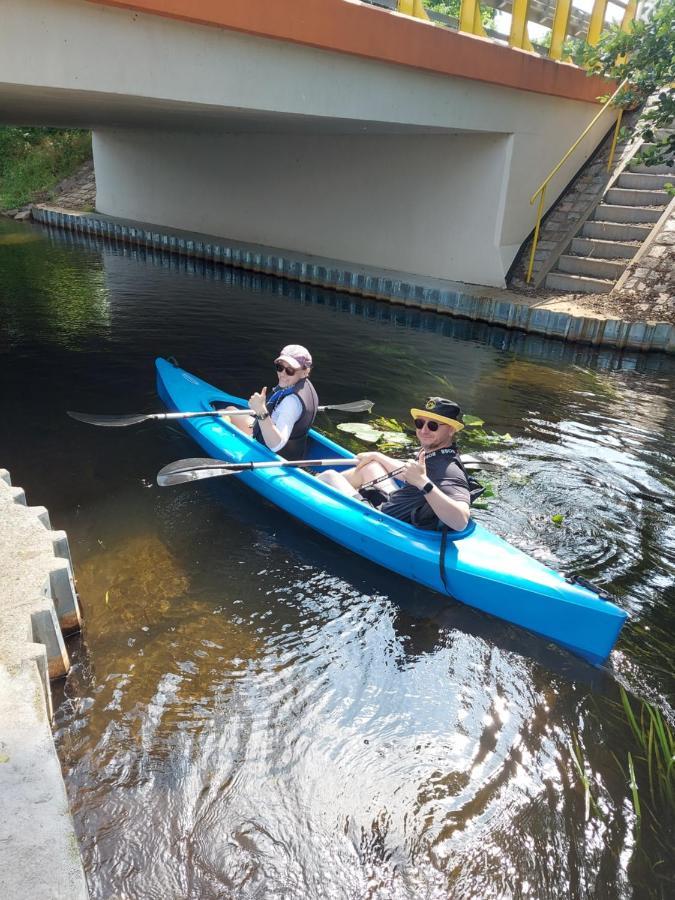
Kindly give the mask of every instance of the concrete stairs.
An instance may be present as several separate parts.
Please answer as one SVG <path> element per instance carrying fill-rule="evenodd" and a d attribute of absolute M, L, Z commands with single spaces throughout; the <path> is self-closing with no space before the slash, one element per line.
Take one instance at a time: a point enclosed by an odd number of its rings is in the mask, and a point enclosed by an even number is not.
<path fill-rule="evenodd" d="M 612 179 L 601 201 L 559 258 L 555 269 L 548 273 L 545 283 L 546 288 L 570 292 L 609 293 L 634 257 L 671 200 L 665 188 L 667 182 L 675 183 L 675 170 L 665 166 L 649 167 L 630 161 L 616 179 Z"/>

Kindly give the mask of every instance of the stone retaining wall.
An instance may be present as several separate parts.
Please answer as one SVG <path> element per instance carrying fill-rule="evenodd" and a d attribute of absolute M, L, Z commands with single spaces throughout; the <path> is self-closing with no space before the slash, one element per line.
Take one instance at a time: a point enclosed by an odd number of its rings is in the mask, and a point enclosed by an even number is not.
<path fill-rule="evenodd" d="M 675 265 L 673 259 L 673 249 L 675 245 L 675 198 L 674 198 L 634 259 L 630 264 L 611 292 L 610 297 L 619 296 L 623 299 L 633 299 L 638 309 L 642 304 L 658 313 L 661 307 L 665 309 L 675 301 Z"/>
<path fill-rule="evenodd" d="M 50 726 L 52 714 L 50 680 L 66 675 L 70 664 L 63 636 L 80 628 L 80 616 L 66 532 L 51 529 L 48 512 L 44 507 L 28 507 L 23 489 L 12 486 L 8 471 L 0 468 L 0 796 L 3 800 L 0 821 L 0 896 L 13 900 L 75 900 L 89 896 Z"/>
<path fill-rule="evenodd" d="M 638 322 L 579 315 L 546 307 L 536 296 L 515 295 L 505 290 L 466 285 L 430 278 L 410 279 L 411 275 L 366 267 L 356 267 L 340 261 L 302 255 L 273 248 L 245 244 L 220 238 L 121 220 L 95 213 L 79 213 L 39 204 L 32 211 L 33 218 L 40 223 L 138 247 L 253 271 L 312 285 L 491 324 L 563 340 L 621 348 L 675 352 L 675 326 L 665 323 Z"/>

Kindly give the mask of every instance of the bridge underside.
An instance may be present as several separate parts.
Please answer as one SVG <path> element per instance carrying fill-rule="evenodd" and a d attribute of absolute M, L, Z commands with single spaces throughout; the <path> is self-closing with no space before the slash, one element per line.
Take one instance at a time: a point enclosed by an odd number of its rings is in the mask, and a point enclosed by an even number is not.
<path fill-rule="evenodd" d="M 534 222 L 529 197 L 597 110 L 588 97 L 573 99 L 562 89 L 570 68 L 499 47 L 499 53 L 520 54 L 509 78 L 524 81 L 517 66 L 542 68 L 554 94 L 450 75 L 230 30 L 74 0 L 24 0 L 9 11 L 0 36 L 0 121 L 93 128 L 98 209 L 103 213 L 370 266 L 485 285 L 503 286 L 507 269 Z M 550 186 L 550 203 L 580 167 L 613 121 L 609 112 Z M 464 52 L 468 40 L 477 53 L 487 52 L 482 41 L 460 34 L 431 35 Z M 353 4 L 338 5 L 353 15 Z"/>

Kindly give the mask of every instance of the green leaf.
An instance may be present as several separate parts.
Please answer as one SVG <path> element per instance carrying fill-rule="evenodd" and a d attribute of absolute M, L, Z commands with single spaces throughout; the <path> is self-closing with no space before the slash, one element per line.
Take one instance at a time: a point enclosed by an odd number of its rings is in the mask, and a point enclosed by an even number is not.
<path fill-rule="evenodd" d="M 468 414 L 464 414 L 463 419 L 464 423 L 466 427 L 477 427 L 481 426 L 485 424 L 483 420 L 475 416 Z"/>
<path fill-rule="evenodd" d="M 496 495 L 493 486 L 491 482 L 487 482 L 482 485 L 485 489 L 482 495 L 482 499 L 494 498 Z"/>
<path fill-rule="evenodd" d="M 565 517 L 563 514 L 555 514 L 551 516 L 551 520 L 555 525 L 559 527 L 563 524 Z"/>

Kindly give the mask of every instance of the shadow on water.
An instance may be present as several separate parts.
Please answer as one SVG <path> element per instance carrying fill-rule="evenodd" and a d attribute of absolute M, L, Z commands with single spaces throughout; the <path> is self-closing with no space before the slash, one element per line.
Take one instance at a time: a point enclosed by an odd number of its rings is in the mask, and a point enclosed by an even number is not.
<path fill-rule="evenodd" d="M 673 585 L 675 574 L 673 360 L 661 356 L 580 347 L 162 255 L 106 245 L 80 237 L 0 225 L 2 235 L 32 235 L 37 240 L 0 244 L 0 380 L 22 388 L 0 395 L 2 459 L 33 501 L 48 505 L 55 525 L 68 529 L 85 613 L 84 636 L 71 644 L 75 665 L 61 692 L 56 722 L 58 744 L 92 897 L 466 898 L 665 897 L 673 859 L 663 847 L 670 821 L 663 811 L 661 836 L 637 820 L 625 774 L 627 752 L 639 763 L 633 735 L 621 715 L 618 684 L 672 715 Z M 632 617 L 606 669 L 600 670 L 528 633 L 415 585 L 346 552 L 265 503 L 232 479 L 161 491 L 153 484 L 156 471 L 170 460 L 194 454 L 194 446 L 179 428 L 150 425 L 112 432 L 67 420 L 64 409 L 116 413 L 158 409 L 151 358 L 174 353 L 186 368 L 240 395 L 269 381 L 272 354 L 300 335 L 316 356 L 316 385 L 326 403 L 370 397 L 378 414 L 405 419 L 412 399 L 440 393 L 456 397 L 494 431 L 514 439 L 463 446 L 482 455 L 497 498 L 478 516 L 486 526 L 564 573 L 577 570 L 614 590 Z M 320 426 L 333 434 L 340 417 L 330 416 Z"/>

